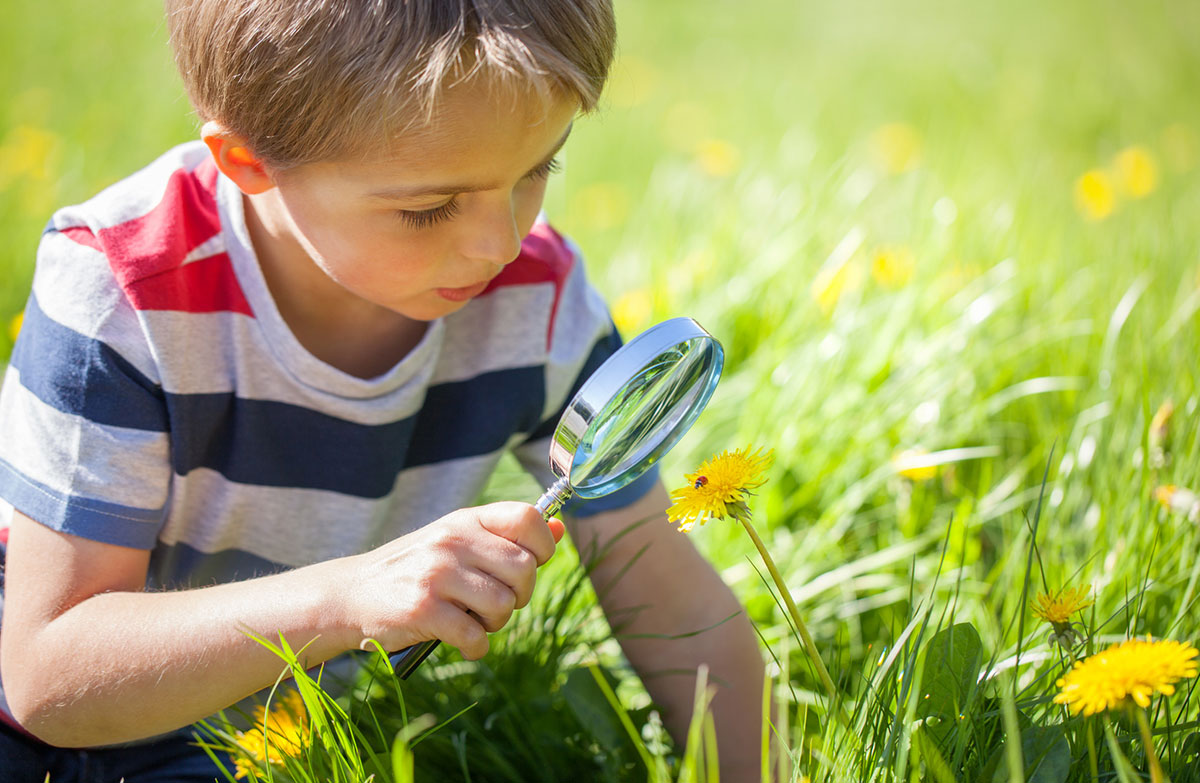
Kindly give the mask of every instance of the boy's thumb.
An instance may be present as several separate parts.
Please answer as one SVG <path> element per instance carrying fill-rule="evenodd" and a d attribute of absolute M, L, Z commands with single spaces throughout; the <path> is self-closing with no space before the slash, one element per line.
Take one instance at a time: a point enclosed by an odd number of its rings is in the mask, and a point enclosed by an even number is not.
<path fill-rule="evenodd" d="M 547 521 L 548 526 L 556 544 L 560 542 L 565 533 L 565 524 L 560 520 L 555 518 Z"/>

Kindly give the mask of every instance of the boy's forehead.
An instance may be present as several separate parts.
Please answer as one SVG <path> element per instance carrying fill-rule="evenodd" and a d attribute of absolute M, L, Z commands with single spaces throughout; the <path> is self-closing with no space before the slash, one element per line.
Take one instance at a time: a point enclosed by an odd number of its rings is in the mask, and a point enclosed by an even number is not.
<path fill-rule="evenodd" d="M 413 118 L 389 138 L 389 146 L 400 149 L 409 146 L 433 147 L 442 146 L 452 147 L 467 136 L 473 136 L 490 128 L 507 130 L 523 128 L 534 133 L 548 130 L 544 126 L 559 122 L 565 112 L 572 118 L 579 108 L 577 99 L 558 92 L 539 92 L 529 87 L 500 83 L 493 79 L 478 78 L 455 84 L 441 91 L 427 115 Z"/>

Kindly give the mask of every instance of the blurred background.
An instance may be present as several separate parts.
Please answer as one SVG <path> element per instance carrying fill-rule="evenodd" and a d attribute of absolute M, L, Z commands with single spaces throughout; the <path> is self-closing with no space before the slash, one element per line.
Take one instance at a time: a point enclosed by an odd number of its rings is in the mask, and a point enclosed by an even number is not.
<path fill-rule="evenodd" d="M 1008 2 L 817 0 L 617 0 L 620 54 L 601 109 L 578 122 L 545 205 L 553 221 L 581 244 L 626 336 L 667 317 L 690 314 L 721 339 L 728 350 L 727 374 L 705 416 L 663 466 L 668 486 L 716 450 L 754 445 L 776 450 L 776 468 L 754 503 L 757 519 L 836 666 L 857 663 L 909 619 L 914 594 L 950 595 L 990 645 L 1009 645 L 1026 569 L 1029 523 L 1046 480 L 1040 539 L 1044 583 L 1092 582 L 1104 617 L 1111 617 L 1130 581 L 1146 586 L 1144 612 L 1102 629 L 1109 633 L 1195 634 L 1195 525 L 1155 500 L 1158 487 L 1200 486 L 1197 371 L 1200 337 L 1200 4 L 1188 0 Z M 8 2 L 0 38 L 0 315 L 10 328 L 27 295 L 39 233 L 56 205 L 80 201 L 197 132 L 172 65 L 158 3 L 59 1 L 51 14 L 37 4 Z M 750 547 L 731 525 L 710 524 L 694 534 L 745 600 L 769 643 L 787 629 L 746 559 Z M 1150 426 L 1168 403 L 1166 442 Z M 0 360 L 9 353 L 12 328 L 0 332 Z"/>

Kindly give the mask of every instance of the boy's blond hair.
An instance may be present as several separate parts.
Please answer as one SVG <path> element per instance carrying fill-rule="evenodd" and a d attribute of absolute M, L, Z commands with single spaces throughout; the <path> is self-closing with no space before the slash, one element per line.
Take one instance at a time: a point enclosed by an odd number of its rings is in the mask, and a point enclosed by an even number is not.
<path fill-rule="evenodd" d="M 336 159 L 386 149 L 386 138 L 429 116 L 444 87 L 481 72 L 494 83 L 533 88 L 537 93 L 573 96 L 585 112 L 596 105 L 615 49 L 615 26 L 610 0 L 166 0 L 167 18 L 176 61 L 193 104 L 202 120 L 216 120 L 243 137 L 258 159 L 279 170 L 317 161 Z"/>

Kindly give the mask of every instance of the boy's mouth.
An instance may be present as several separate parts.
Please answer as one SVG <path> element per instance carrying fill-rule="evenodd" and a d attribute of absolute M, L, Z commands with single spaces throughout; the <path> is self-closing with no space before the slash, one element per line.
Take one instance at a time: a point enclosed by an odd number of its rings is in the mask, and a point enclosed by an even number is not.
<path fill-rule="evenodd" d="M 436 293 L 443 298 L 450 301 L 459 302 L 466 301 L 475 297 L 482 293 L 487 287 L 490 281 L 485 281 L 471 286 L 459 288 L 440 288 L 436 289 Z"/>

